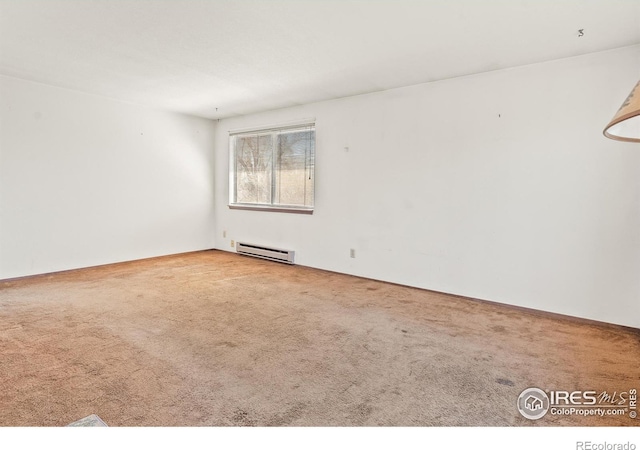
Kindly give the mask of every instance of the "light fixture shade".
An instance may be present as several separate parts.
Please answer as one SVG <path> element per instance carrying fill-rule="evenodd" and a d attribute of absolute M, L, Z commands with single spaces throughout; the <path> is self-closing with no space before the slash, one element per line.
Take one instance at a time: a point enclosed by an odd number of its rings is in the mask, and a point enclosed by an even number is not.
<path fill-rule="evenodd" d="M 609 138 L 622 141 L 632 142 L 636 142 L 640 143 L 640 80 L 635 86 L 614 117 L 604 130 L 604 135 Z"/>

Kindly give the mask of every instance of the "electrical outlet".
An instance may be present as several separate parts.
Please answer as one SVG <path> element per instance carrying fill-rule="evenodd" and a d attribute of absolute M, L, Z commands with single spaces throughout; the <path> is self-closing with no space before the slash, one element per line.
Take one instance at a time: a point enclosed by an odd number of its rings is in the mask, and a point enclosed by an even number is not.
<path fill-rule="evenodd" d="M 356 257 L 355 254 L 355 249 L 350 249 L 350 256 L 351 258 L 355 258 Z"/>
<path fill-rule="evenodd" d="M 227 232 L 225 229 L 223 232 L 223 238 L 226 238 L 227 236 Z"/>
<path fill-rule="evenodd" d="M 230 241 L 230 246 L 233 248 L 235 248 L 235 241 L 233 240 Z"/>

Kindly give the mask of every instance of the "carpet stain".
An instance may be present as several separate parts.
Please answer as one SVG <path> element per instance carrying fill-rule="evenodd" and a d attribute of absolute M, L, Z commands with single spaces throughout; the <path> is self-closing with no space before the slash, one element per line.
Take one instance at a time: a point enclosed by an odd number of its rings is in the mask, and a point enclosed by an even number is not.
<path fill-rule="evenodd" d="M 507 379 L 501 378 L 499 378 L 495 381 L 499 384 L 509 386 L 515 386 L 515 383 L 512 381 Z"/>
<path fill-rule="evenodd" d="M 237 409 L 233 414 L 232 419 L 235 424 L 241 426 L 254 426 L 255 422 L 249 417 L 249 413 L 241 409 Z"/>

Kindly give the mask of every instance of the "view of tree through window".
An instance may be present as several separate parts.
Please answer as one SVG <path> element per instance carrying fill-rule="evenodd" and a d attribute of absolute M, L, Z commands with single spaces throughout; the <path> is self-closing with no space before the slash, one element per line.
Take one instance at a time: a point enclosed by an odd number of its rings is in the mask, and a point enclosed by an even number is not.
<path fill-rule="evenodd" d="M 265 132 L 243 133 L 232 136 L 232 147 L 234 166 L 234 181 L 231 204 L 246 205 L 303 208 L 308 209 L 314 206 L 314 167 L 315 145 L 315 127 L 311 125 L 292 129 L 282 129 Z"/>
<path fill-rule="evenodd" d="M 272 184 L 271 180 L 273 153 L 273 141 L 271 135 L 256 135 L 252 136 L 236 136 L 236 203 L 254 203 L 271 204 Z"/>

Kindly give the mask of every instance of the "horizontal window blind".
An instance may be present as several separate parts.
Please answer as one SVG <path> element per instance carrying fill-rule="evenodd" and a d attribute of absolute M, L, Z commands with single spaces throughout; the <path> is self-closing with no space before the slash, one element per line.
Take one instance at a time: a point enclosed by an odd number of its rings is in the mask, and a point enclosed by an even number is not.
<path fill-rule="evenodd" d="M 298 128 L 311 127 L 315 127 L 315 119 L 304 119 L 300 121 L 287 122 L 279 124 L 275 124 L 262 126 L 229 130 L 229 135 L 232 136 L 240 134 L 253 134 L 277 131 Z"/>

